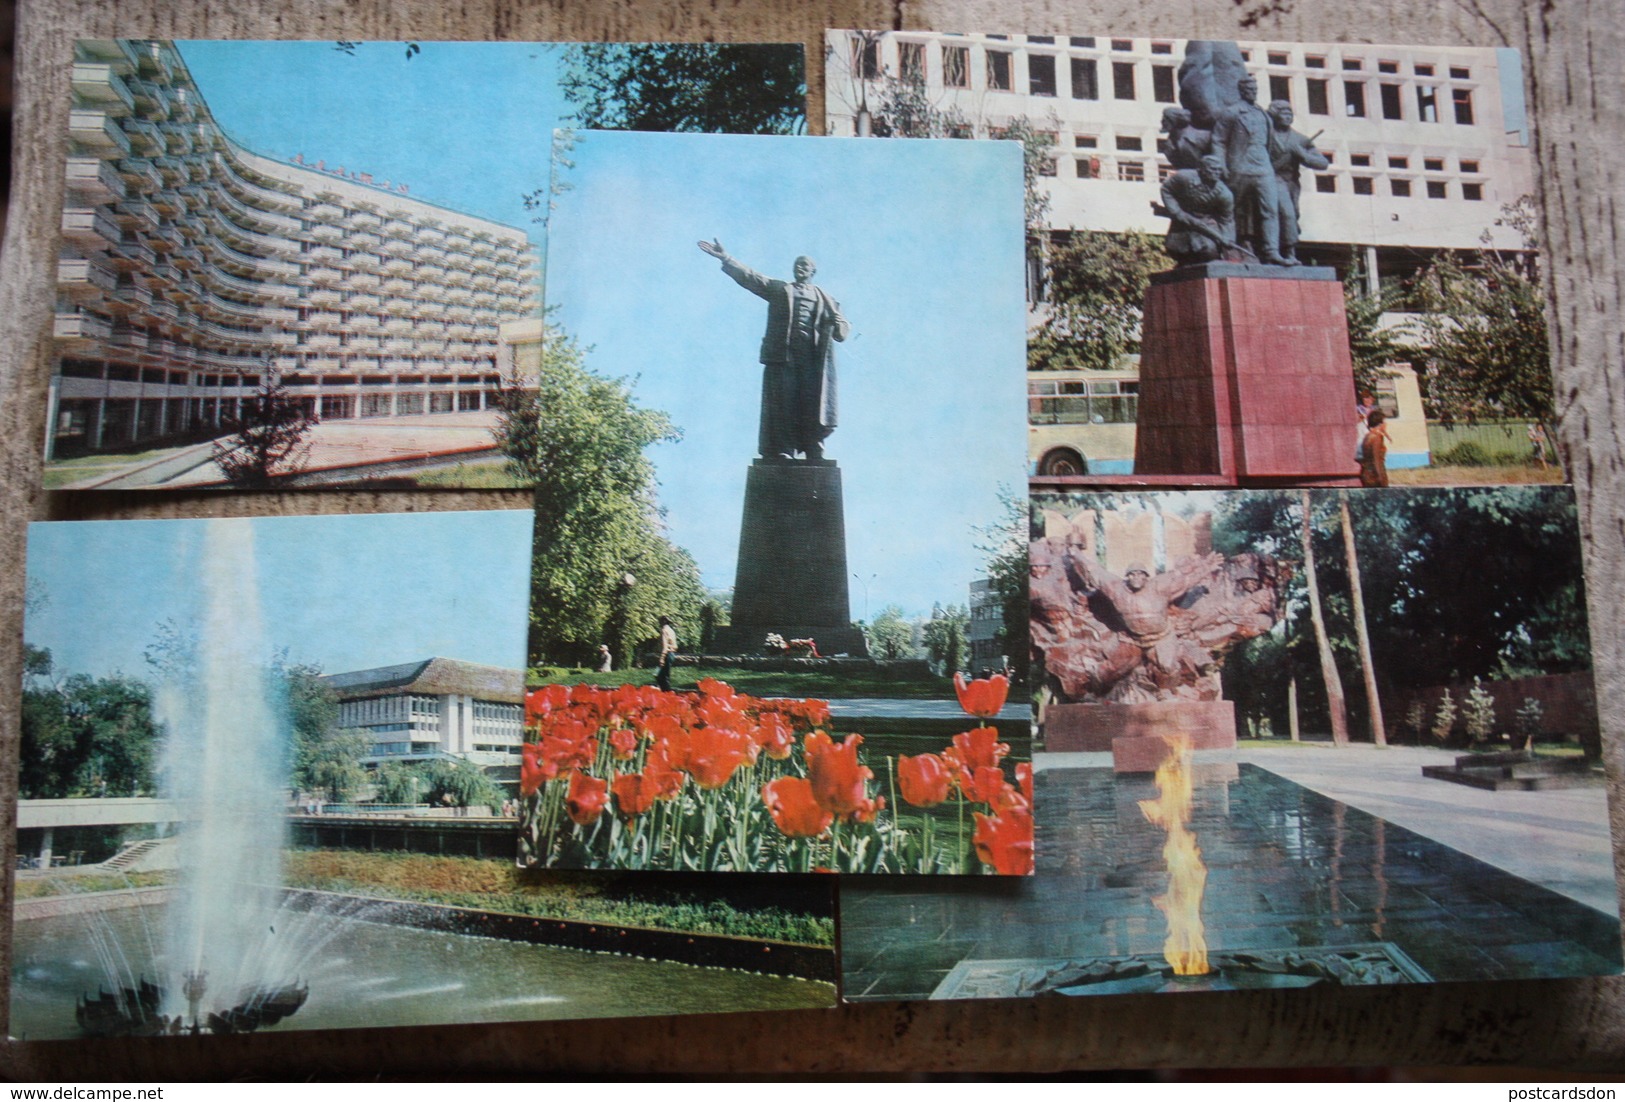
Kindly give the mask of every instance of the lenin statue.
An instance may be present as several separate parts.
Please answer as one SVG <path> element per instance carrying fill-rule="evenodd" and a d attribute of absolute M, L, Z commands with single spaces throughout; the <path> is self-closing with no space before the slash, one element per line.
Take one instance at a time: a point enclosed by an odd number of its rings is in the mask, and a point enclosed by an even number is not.
<path fill-rule="evenodd" d="M 846 340 L 851 328 L 834 299 L 810 281 L 817 268 L 808 256 L 795 259 L 793 282 L 771 279 L 733 260 L 716 240 L 698 243 L 703 251 L 721 261 L 723 271 L 743 287 L 768 302 L 768 316 L 759 356 L 763 365 L 759 449 L 762 459 L 788 461 L 800 455 L 811 461 L 821 460 L 824 440 L 837 424 L 836 378 L 833 342 Z"/>

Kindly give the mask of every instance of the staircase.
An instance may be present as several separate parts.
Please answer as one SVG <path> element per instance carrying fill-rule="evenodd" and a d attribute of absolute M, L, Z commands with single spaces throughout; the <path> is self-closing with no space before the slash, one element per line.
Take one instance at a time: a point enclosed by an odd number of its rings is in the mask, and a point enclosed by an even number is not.
<path fill-rule="evenodd" d="M 1423 776 L 1492 791 L 1509 790 L 1531 791 L 1579 787 L 1600 786 L 1606 783 L 1603 772 L 1583 758 L 1537 758 L 1528 750 L 1459 756 L 1452 766 L 1422 766 Z"/>
<path fill-rule="evenodd" d="M 150 839 L 129 844 L 100 866 L 103 871 L 129 872 L 163 844 L 163 839 Z"/>

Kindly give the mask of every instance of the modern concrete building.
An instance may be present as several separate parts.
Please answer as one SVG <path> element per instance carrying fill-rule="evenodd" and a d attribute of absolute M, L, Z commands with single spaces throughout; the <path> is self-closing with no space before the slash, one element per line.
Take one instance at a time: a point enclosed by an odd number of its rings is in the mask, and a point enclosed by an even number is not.
<path fill-rule="evenodd" d="M 1533 191 L 1532 164 L 1519 106 L 1509 115 L 1503 96 L 1503 52 L 1480 48 L 1241 42 L 1240 47 L 1260 85 L 1260 103 L 1285 98 L 1295 106 L 1296 124 L 1332 162 L 1329 170 L 1305 174 L 1301 255 L 1310 262 L 1346 264 L 1355 249 L 1372 278 L 1411 274 L 1438 249 L 1476 249 L 1487 230 L 1497 248 L 1520 249 L 1523 244 L 1515 228 L 1495 225 L 1501 206 Z M 870 130 L 888 79 L 922 79 L 926 102 L 963 120 L 964 137 L 996 136 L 1014 119 L 1023 118 L 1055 140 L 1044 174 L 1051 230 L 1165 231 L 1167 224 L 1150 210 L 1170 166 L 1159 149 L 1161 112 L 1176 103 L 1185 39 L 831 31 L 827 56 L 828 133 L 849 136 Z"/>
<path fill-rule="evenodd" d="M 370 418 L 484 409 L 499 381 L 498 326 L 536 313 L 535 257 L 525 231 L 413 198 L 407 185 L 321 162 L 283 161 L 240 147 L 216 124 L 172 42 L 86 39 L 76 44 L 55 329 L 57 363 L 48 430 L 47 454 L 58 456 L 207 433 L 273 371 L 310 413 L 323 419 Z"/>
<path fill-rule="evenodd" d="M 1008 656 L 1003 652 L 997 633 L 1003 623 L 1003 612 L 1000 597 L 994 590 L 990 579 L 979 579 L 972 582 L 969 589 L 969 621 L 967 629 L 969 648 L 968 666 L 973 673 L 986 669 L 1001 671 Z"/>
<path fill-rule="evenodd" d="M 364 732 L 372 741 L 363 763 L 424 760 L 450 755 L 484 766 L 518 766 L 523 732 L 524 692 L 522 671 L 435 657 L 425 661 L 328 675 L 323 679 L 339 696 L 339 726 Z"/>

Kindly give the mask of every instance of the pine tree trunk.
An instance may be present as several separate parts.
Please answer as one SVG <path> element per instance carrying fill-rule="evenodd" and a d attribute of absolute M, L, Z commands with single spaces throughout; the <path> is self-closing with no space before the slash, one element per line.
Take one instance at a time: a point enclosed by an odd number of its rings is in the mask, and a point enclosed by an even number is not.
<path fill-rule="evenodd" d="M 1311 616 L 1327 698 L 1333 745 L 1340 747 L 1348 745 L 1348 727 L 1344 691 L 1326 631 L 1318 589 L 1316 566 L 1312 546 L 1311 518 L 1312 504 L 1310 491 L 1306 489 L 1302 491 L 1303 518 L 1301 536 Z"/>
<path fill-rule="evenodd" d="M 1347 491 L 1341 491 L 1340 496 L 1340 519 L 1350 583 L 1359 653 L 1369 711 L 1369 723 L 1373 743 L 1379 747 L 1387 745 L 1383 712 L 1374 669 L 1367 624 L 1362 586 Z"/>
<path fill-rule="evenodd" d="M 1290 740 L 1295 743 L 1300 741 L 1300 728 L 1298 706 L 1297 679 L 1294 675 L 1289 681 L 1288 692 L 1288 712 Z"/>

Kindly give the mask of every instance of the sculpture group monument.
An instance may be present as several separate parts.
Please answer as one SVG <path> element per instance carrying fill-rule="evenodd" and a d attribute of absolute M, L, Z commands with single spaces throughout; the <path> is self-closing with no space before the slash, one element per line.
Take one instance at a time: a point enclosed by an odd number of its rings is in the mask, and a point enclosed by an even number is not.
<path fill-rule="evenodd" d="M 1332 268 L 1304 265 L 1298 256 L 1302 169 L 1329 166 L 1310 138 L 1296 132 L 1291 105 L 1279 100 L 1265 108 L 1257 103 L 1258 86 L 1234 42 L 1192 41 L 1180 70 L 1181 106 L 1164 111 L 1165 149 L 1175 170 L 1164 183 L 1156 212 L 1171 220 L 1165 248 L 1179 266 L 1153 277 L 1144 308 L 1135 476 L 1206 476 L 1218 484 L 1245 486 L 1354 484 L 1352 424 L 1355 397 L 1341 282 Z"/>
<path fill-rule="evenodd" d="M 718 629 L 715 647 L 726 653 L 759 653 L 768 635 L 814 640 L 822 654 L 866 654 L 862 632 L 851 625 L 840 467 L 824 457 L 824 442 L 837 425 L 837 381 L 834 346 L 848 337 L 851 327 L 834 298 L 811 282 L 817 268 L 809 256 L 796 257 L 791 281 L 770 278 L 738 262 L 715 240 L 698 243 L 703 252 L 721 261 L 723 271 L 739 285 L 767 302 L 767 319 L 758 355 L 763 368 L 757 456 L 748 472 L 730 625 Z"/>
<path fill-rule="evenodd" d="M 1221 668 L 1225 654 L 1239 643 L 1270 631 L 1284 614 L 1283 593 L 1292 568 L 1266 554 L 1247 552 L 1226 557 L 1211 550 L 1210 518 L 1203 514 L 1189 521 L 1143 513 L 1128 521 L 1119 512 L 1086 509 L 1071 517 L 1047 514 L 1044 537 L 1030 543 L 1029 558 L 1033 668 L 1041 669 L 1050 700 L 1045 710 L 1045 744 L 1050 751 L 1112 751 L 1119 772 L 1153 770 L 1165 754 L 1159 740 L 1144 741 L 1147 736 L 1184 737 L 1198 750 L 1235 746 L 1234 707 L 1222 697 Z M 1167 566 L 1155 571 L 1152 552 L 1160 542 Z M 1097 518 L 1107 533 L 1103 541 L 1096 537 Z M 1160 520 L 1161 539 L 1152 533 Z"/>

